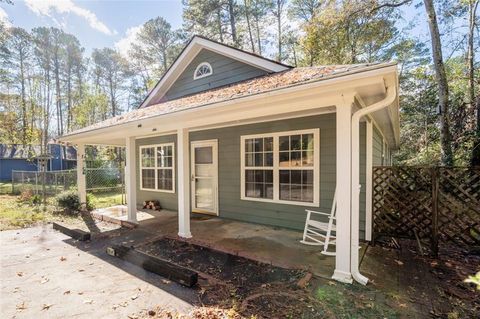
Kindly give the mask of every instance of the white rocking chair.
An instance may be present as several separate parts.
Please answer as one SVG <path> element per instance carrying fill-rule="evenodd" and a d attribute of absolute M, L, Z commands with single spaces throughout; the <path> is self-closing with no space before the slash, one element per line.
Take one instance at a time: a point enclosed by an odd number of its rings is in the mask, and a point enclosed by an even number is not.
<path fill-rule="evenodd" d="M 306 210 L 307 214 L 303 238 L 300 242 L 307 245 L 316 245 L 323 246 L 322 254 L 329 256 L 335 256 L 335 252 L 328 251 L 329 245 L 336 245 L 336 236 L 331 234 L 336 231 L 336 195 L 335 193 L 332 205 L 331 212 L 329 213 L 319 212 L 310 210 Z M 315 214 L 324 216 L 328 216 L 328 222 L 322 222 L 312 219 L 312 214 Z"/>

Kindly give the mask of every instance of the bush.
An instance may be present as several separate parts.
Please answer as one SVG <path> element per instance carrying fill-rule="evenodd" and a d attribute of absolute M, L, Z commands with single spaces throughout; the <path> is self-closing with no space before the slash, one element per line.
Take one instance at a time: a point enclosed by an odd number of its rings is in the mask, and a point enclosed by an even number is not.
<path fill-rule="evenodd" d="M 31 202 L 31 200 L 33 196 L 33 191 L 30 189 L 26 189 L 22 190 L 19 196 L 19 200 L 22 202 Z"/>
<path fill-rule="evenodd" d="M 32 196 L 30 200 L 31 205 L 40 205 L 42 202 L 42 197 L 38 194 L 36 194 Z"/>
<path fill-rule="evenodd" d="M 77 192 L 73 191 L 65 191 L 56 196 L 56 199 L 58 206 L 69 212 L 76 212 L 80 211 L 82 207 L 82 203 L 81 203 Z M 85 207 L 89 212 L 95 208 L 93 203 L 95 199 L 93 195 L 87 194 L 86 202 Z"/>

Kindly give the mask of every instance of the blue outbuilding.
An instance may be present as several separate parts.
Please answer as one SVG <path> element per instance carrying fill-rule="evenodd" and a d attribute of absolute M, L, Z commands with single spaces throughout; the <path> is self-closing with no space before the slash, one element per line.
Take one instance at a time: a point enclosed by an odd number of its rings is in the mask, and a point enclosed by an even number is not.
<path fill-rule="evenodd" d="M 0 181 L 11 181 L 13 170 L 28 171 L 38 171 L 40 167 L 37 158 L 41 153 L 40 145 L 5 144 L 0 144 Z M 66 170 L 76 168 L 76 149 L 71 146 L 64 146 L 59 144 L 49 143 L 47 153 L 51 158 L 48 162 L 47 171 Z"/>

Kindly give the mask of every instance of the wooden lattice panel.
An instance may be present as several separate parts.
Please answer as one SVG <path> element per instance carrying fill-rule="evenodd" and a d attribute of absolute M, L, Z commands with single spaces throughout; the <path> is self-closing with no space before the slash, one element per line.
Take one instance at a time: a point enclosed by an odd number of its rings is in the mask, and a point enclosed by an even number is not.
<path fill-rule="evenodd" d="M 384 235 L 398 237 L 428 239 L 432 244 L 432 250 L 437 252 L 438 242 L 448 242 L 463 246 L 480 245 L 480 169 L 465 168 L 425 167 L 373 167 L 373 230 L 375 236 Z"/>

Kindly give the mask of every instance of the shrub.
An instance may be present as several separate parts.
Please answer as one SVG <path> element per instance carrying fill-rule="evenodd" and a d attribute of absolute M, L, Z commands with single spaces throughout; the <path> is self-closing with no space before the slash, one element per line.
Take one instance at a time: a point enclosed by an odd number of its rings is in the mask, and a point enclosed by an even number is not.
<path fill-rule="evenodd" d="M 77 192 L 71 190 L 69 191 L 65 191 L 61 193 L 56 196 L 56 201 L 58 206 L 69 212 L 76 212 L 80 211 L 82 207 L 82 203 L 81 203 Z M 95 209 L 94 201 L 95 203 L 95 198 L 92 194 L 87 194 L 86 202 L 84 207 L 89 211 Z"/>
<path fill-rule="evenodd" d="M 42 201 L 42 197 L 38 194 L 36 194 L 32 196 L 30 200 L 31 205 L 40 205 Z"/>
<path fill-rule="evenodd" d="M 64 191 L 56 196 L 56 201 L 59 207 L 60 207 L 69 212 L 75 212 L 80 210 L 80 200 L 78 195 L 76 192 L 68 191 Z"/>
<path fill-rule="evenodd" d="M 30 189 L 25 189 L 20 192 L 19 200 L 22 202 L 31 202 L 31 200 L 33 196 L 33 191 Z"/>

